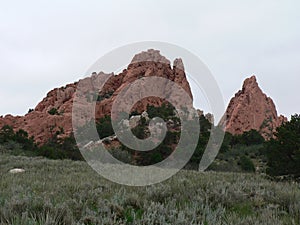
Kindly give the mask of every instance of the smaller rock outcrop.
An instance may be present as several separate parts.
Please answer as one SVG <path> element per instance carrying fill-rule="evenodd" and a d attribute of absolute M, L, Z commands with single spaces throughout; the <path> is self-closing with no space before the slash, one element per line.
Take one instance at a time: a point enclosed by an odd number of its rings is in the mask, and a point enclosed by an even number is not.
<path fill-rule="evenodd" d="M 241 134 L 252 129 L 257 130 L 265 139 L 269 139 L 273 136 L 275 131 L 277 127 L 282 126 L 280 125 L 288 119 L 283 116 L 278 116 L 276 108 L 274 103 L 272 99 L 265 94 L 263 92 L 258 85 L 256 77 L 252 75 L 252 77 L 245 79 L 242 90 L 238 91 L 235 95 L 231 100 L 229 104 L 225 114 L 222 119 L 220 123 L 223 127 L 224 125 L 226 131 L 233 134 Z"/>

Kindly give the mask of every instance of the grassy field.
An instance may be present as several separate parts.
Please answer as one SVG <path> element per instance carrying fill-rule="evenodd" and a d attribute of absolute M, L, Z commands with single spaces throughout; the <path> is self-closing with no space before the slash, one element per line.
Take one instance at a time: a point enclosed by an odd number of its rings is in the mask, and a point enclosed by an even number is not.
<path fill-rule="evenodd" d="M 4 153 L 0 153 L 0 224 L 120 224 L 210 224 L 214 225 L 223 224 L 269 224 L 273 225 L 282 224 L 300 224 L 300 184 L 289 182 L 276 183 L 260 175 L 236 173 L 217 173 L 213 172 L 201 173 L 193 171 L 182 171 L 170 179 L 162 183 L 145 187 L 126 187 L 111 182 L 104 179 L 95 172 L 84 162 L 52 160 L 37 157 L 33 158 L 22 156 L 14 156 Z M 27 172 L 18 174 L 11 174 L 7 172 L 13 168 L 24 168 Z"/>

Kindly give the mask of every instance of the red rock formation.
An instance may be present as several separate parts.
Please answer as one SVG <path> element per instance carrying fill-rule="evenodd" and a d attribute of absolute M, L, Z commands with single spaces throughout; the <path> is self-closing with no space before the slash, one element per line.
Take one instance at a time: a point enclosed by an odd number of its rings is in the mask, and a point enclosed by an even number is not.
<path fill-rule="evenodd" d="M 0 118 L 0 128 L 4 125 L 10 125 L 16 130 L 22 129 L 28 132 L 29 136 L 34 136 L 35 141 L 38 143 L 45 143 L 58 132 L 60 137 L 64 137 L 69 136 L 72 131 L 72 99 L 76 89 L 76 83 L 61 88 L 57 88 L 49 92 L 45 98 L 39 103 L 33 111 L 29 113 L 24 116 L 18 116 L 14 117 L 10 115 Z M 54 115 L 47 113 L 52 109 L 56 109 L 57 113 Z"/>
<path fill-rule="evenodd" d="M 49 92 L 45 98 L 37 105 L 34 111 L 29 113 L 24 116 L 19 116 L 15 117 L 8 115 L 4 117 L 0 117 L 0 128 L 4 125 L 10 125 L 16 130 L 22 129 L 28 132 L 29 136 L 34 136 L 36 143 L 46 143 L 51 137 L 57 133 L 61 137 L 68 137 L 72 132 L 72 105 L 78 82 L 64 86 L 66 87 L 57 88 Z M 123 88 L 132 82 L 142 77 L 156 76 L 163 77 L 175 82 L 183 88 L 189 95 L 192 98 L 191 90 L 185 74 L 183 64 L 181 59 L 176 59 L 173 64 L 173 69 L 169 60 L 160 55 L 159 51 L 153 50 L 149 50 L 136 55 L 133 59 L 128 68 L 118 75 L 113 75 L 105 84 L 102 90 L 99 94 L 100 98 L 97 102 L 96 109 L 96 119 L 110 114 L 113 101 Z M 133 109 L 141 112 L 146 109 L 147 104 L 158 106 L 162 104 L 163 100 L 159 98 L 149 97 L 137 103 Z M 89 92 L 88 88 L 94 81 L 99 76 L 104 74 L 99 74 L 93 73 L 93 75 L 80 81 L 86 83 L 86 95 L 92 98 L 95 97 Z M 53 111 L 52 116 L 48 111 Z M 135 91 L 139 93 L 140 89 Z"/>
<path fill-rule="evenodd" d="M 96 117 L 99 118 L 104 116 L 110 114 L 112 105 L 114 101 L 119 94 L 123 89 L 125 87 L 131 83 L 143 77 L 147 77 L 154 76 L 161 77 L 174 82 L 183 88 L 189 95 L 191 99 L 193 99 L 190 87 L 185 74 L 183 64 L 181 59 L 175 59 L 172 69 L 169 59 L 168 61 L 164 56 L 161 56 L 159 51 L 150 49 L 146 52 L 141 53 L 136 55 L 131 62 L 126 70 L 116 76 L 112 76 L 105 84 L 102 91 L 100 92 L 100 96 L 109 96 L 105 100 L 98 102 L 97 107 Z M 155 97 L 150 97 L 142 100 L 136 103 L 132 110 L 135 110 L 141 113 L 146 110 L 147 105 L 159 106 L 163 103 L 162 99 Z M 136 86 L 134 86 L 132 92 L 138 95 L 142 94 L 143 88 Z M 160 91 L 167 92 L 169 87 L 165 86 L 164 90 L 157 90 Z"/>
<path fill-rule="evenodd" d="M 283 115 L 278 117 L 275 105 L 272 99 L 264 94 L 258 85 L 255 75 L 244 81 L 242 90 L 238 91 L 235 95 L 231 100 L 224 116 L 221 121 L 221 125 L 225 126 L 225 130 L 233 134 L 241 134 L 252 129 L 259 131 L 265 139 L 269 139 L 280 125 L 287 120 Z"/>

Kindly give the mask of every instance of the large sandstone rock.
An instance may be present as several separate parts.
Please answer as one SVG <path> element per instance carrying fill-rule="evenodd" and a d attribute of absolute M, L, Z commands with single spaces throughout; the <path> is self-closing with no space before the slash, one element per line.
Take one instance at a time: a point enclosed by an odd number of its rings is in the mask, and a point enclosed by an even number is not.
<path fill-rule="evenodd" d="M 170 81 L 174 82 L 180 86 L 187 92 L 191 99 L 193 99 L 190 87 L 185 75 L 183 64 L 181 59 L 175 59 L 172 68 L 170 61 L 163 56 L 161 56 L 159 51 L 151 49 L 145 52 L 135 55 L 128 68 L 118 75 L 111 77 L 106 83 L 100 93 L 105 99 L 97 103 L 97 108 L 96 117 L 102 117 L 111 113 L 112 105 L 116 98 L 123 89 L 130 84 L 135 81 L 143 77 L 149 77 L 153 76 L 165 78 Z M 149 97 L 140 101 L 135 104 L 132 110 L 141 113 L 147 109 L 147 105 L 160 106 L 164 102 L 162 99 L 155 97 Z M 131 93 L 138 95 L 142 95 L 143 93 L 144 87 L 140 87 L 137 85 L 133 87 Z M 164 92 L 168 92 L 170 90 L 166 83 L 165 88 L 156 91 Z M 186 102 L 188 105 L 188 101 L 185 99 L 181 99 L 181 102 Z M 177 93 L 169 93 L 170 95 Z M 154 84 L 152 88 L 155 88 Z"/>
<path fill-rule="evenodd" d="M 34 136 L 35 141 L 38 143 L 43 143 L 47 142 L 50 138 L 57 134 L 60 137 L 66 137 L 70 135 L 72 131 L 72 99 L 76 89 L 76 83 L 74 83 L 61 88 L 57 88 L 49 92 L 45 98 L 39 103 L 33 111 L 29 113 L 24 116 L 16 116 L 8 115 L 4 117 L 0 117 L 0 128 L 4 125 L 10 125 L 16 130 L 22 129 L 28 132 L 29 136 Z M 53 115 L 49 114 L 50 109 L 56 109 L 57 113 Z"/>
<path fill-rule="evenodd" d="M 231 100 L 229 104 L 225 114 L 220 123 L 224 126 L 226 131 L 235 134 L 241 134 L 252 129 L 257 130 L 266 139 L 271 138 L 276 130 L 281 124 L 288 120 L 283 116 L 278 117 L 275 105 L 272 99 L 264 94 L 258 85 L 255 75 L 251 77 L 246 79 L 244 82 L 242 90 L 238 91 L 235 95 Z"/>
<path fill-rule="evenodd" d="M 175 82 L 183 88 L 188 94 L 192 98 L 191 90 L 185 74 L 183 64 L 181 59 L 175 59 L 172 67 L 168 59 L 161 55 L 159 51 L 153 49 L 135 55 L 128 67 L 118 75 L 108 74 L 106 75 L 113 75 L 108 79 L 100 93 L 93 93 L 93 83 L 96 82 L 98 76 L 106 76 L 104 73 L 93 73 L 92 76 L 79 81 L 82 87 L 84 88 L 83 93 L 92 101 L 97 100 L 95 113 L 96 118 L 100 118 L 106 115 L 110 115 L 113 102 L 117 96 L 127 85 L 140 78 L 154 76 L 162 77 Z M 8 115 L 4 117 L 0 117 L 0 128 L 5 125 L 10 125 L 16 130 L 22 129 L 28 132 L 29 136 L 33 136 L 36 142 L 42 144 L 46 142 L 57 133 L 60 138 L 68 137 L 72 132 L 72 106 L 78 82 L 75 83 L 66 85 L 65 87 L 57 88 L 49 92 L 45 98 L 39 103 L 33 111 L 23 116 L 16 116 Z M 148 104 L 156 106 L 160 106 L 165 100 L 154 97 L 148 97 L 136 103 L 133 109 L 141 113 L 146 110 Z M 138 95 L 141 91 L 141 87 L 136 87 L 133 91 Z M 164 92 L 169 89 L 166 85 Z M 81 115 L 83 122 L 85 115 Z M 85 107 L 84 102 L 81 107 Z M 54 113 L 50 114 L 51 109 Z M 180 100 L 185 102 L 185 99 Z"/>

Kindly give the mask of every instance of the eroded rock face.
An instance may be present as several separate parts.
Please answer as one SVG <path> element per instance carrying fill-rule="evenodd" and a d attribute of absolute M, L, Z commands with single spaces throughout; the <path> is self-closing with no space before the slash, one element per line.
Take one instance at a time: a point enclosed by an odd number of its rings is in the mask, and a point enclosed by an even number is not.
<path fill-rule="evenodd" d="M 185 75 L 183 63 L 181 59 L 175 59 L 172 67 L 168 59 L 161 55 L 159 51 L 152 49 L 136 55 L 127 68 L 121 73 L 117 75 L 111 74 L 93 73 L 92 76 L 79 81 L 81 84 L 85 83 L 83 92 L 90 101 L 96 101 L 95 117 L 100 118 L 106 115 L 110 115 L 113 102 L 121 91 L 129 84 L 140 78 L 154 76 L 162 77 L 175 82 L 185 90 L 192 99 L 192 95 L 190 87 Z M 52 137 L 57 134 L 60 138 L 68 137 L 72 132 L 72 110 L 73 102 L 78 82 L 67 85 L 65 87 L 57 88 L 49 92 L 45 98 L 39 103 L 33 111 L 23 116 L 15 116 L 8 115 L 4 117 L 0 117 L 0 128 L 5 125 L 10 125 L 16 130 L 22 129 L 28 132 L 29 136 L 33 136 L 36 142 L 42 144 L 48 141 Z M 165 101 L 156 97 L 148 97 L 136 103 L 133 109 L 141 113 L 146 110 L 147 105 L 160 106 Z M 92 93 L 90 88 L 99 76 L 111 76 L 107 81 L 99 94 Z M 137 87 L 132 91 L 138 94 L 141 92 L 141 87 Z M 83 122 L 85 115 L 81 115 Z M 166 85 L 165 90 L 170 89 Z M 82 107 L 86 107 L 83 102 Z M 185 102 L 185 99 L 180 100 Z"/>
<path fill-rule="evenodd" d="M 190 86 L 187 80 L 182 61 L 181 59 L 175 59 L 172 68 L 170 61 L 163 56 L 161 56 L 159 51 L 151 49 L 146 52 L 143 52 L 135 56 L 127 68 L 123 72 L 116 76 L 112 76 L 105 84 L 100 94 L 106 99 L 97 103 L 97 108 L 96 117 L 102 117 L 111 113 L 112 104 L 123 89 L 134 82 L 142 78 L 152 77 L 154 76 L 164 78 L 169 81 L 172 81 L 184 89 L 187 94 L 193 99 Z M 148 97 L 138 102 L 134 105 L 133 110 L 141 113 L 147 109 L 147 105 L 160 106 L 164 101 L 157 97 Z M 141 96 L 144 94 L 145 88 L 155 88 L 155 85 L 148 87 L 136 85 L 131 89 L 131 94 Z M 157 89 L 157 92 L 162 92 L 166 93 L 171 89 L 166 83 L 164 89 Z M 181 99 L 180 101 L 189 104 L 187 100 Z M 167 93 L 170 95 L 177 94 L 175 93 Z"/>
<path fill-rule="evenodd" d="M 73 83 L 61 88 L 57 88 L 49 92 L 45 98 L 39 103 L 33 111 L 29 113 L 24 116 L 17 116 L 15 117 L 10 115 L 0 118 L 0 127 L 3 127 L 4 125 L 8 125 L 12 126 L 14 130 L 22 129 L 28 132 L 29 136 L 34 136 L 35 141 L 38 143 L 43 143 L 47 142 L 50 138 L 57 134 L 60 138 L 66 137 L 70 135 L 72 131 L 72 101 L 76 88 L 76 83 Z M 53 116 L 48 112 L 52 110 L 53 112 Z"/>
<path fill-rule="evenodd" d="M 235 134 L 241 134 L 252 129 L 256 130 L 266 139 L 270 139 L 273 135 L 276 130 L 276 128 L 288 119 L 281 115 L 278 117 L 275 105 L 272 99 L 264 94 L 258 85 L 255 75 L 251 77 L 246 79 L 244 82 L 242 90 L 238 91 L 235 95 L 231 100 L 229 104 L 225 114 L 220 123 L 224 126 L 226 131 Z"/>

